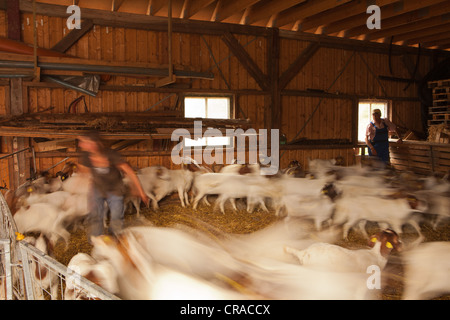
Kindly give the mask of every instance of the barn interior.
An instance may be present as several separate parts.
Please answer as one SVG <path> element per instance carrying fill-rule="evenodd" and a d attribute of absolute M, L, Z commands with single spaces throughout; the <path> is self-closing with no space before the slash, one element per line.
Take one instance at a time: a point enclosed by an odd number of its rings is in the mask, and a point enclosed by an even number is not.
<path fill-rule="evenodd" d="M 372 168 L 364 136 L 373 110 L 377 108 L 396 125 L 399 135 L 391 135 L 389 141 L 391 182 L 418 192 L 420 182 L 428 178 L 447 186 L 450 170 L 450 2 L 441 0 L 416 1 L 396 0 L 227 0 L 0 0 L 0 182 L 2 194 L 30 183 L 45 173 L 54 178 L 71 163 L 77 163 L 82 153 L 78 145 L 78 137 L 93 130 L 100 132 L 106 146 L 117 151 L 135 171 L 152 166 L 160 166 L 172 170 L 183 170 L 180 162 L 174 161 L 174 151 L 180 144 L 189 148 L 174 132 L 181 130 L 191 139 L 202 138 L 200 147 L 192 148 L 196 162 L 214 172 L 234 159 L 245 165 L 270 159 L 282 173 L 295 162 L 303 172 L 311 172 L 310 161 L 339 159 L 339 166 L 350 168 Z M 141 206 L 141 218 L 136 218 L 136 209 L 131 207 L 125 213 L 126 226 L 149 225 L 160 227 L 187 227 L 202 231 L 215 239 L 230 235 L 251 234 L 285 220 L 271 208 L 268 213 L 260 209 L 248 214 L 242 201 L 235 210 L 227 204 L 225 214 L 201 204 L 198 210 L 181 206 L 175 191 L 161 200 L 159 210 Z M 391 259 L 388 279 L 376 298 L 386 300 L 401 299 L 404 285 L 401 279 L 404 274 L 400 253 Z M 72 230 L 68 248 L 61 242 L 56 246 L 55 259 L 66 265 L 79 252 L 90 253 L 92 248 L 83 229 Z M 446 218 L 434 229 L 435 214 L 427 212 L 425 221 L 420 224 L 426 242 L 448 242 L 450 237 L 449 209 Z M 367 240 L 353 229 L 346 238 L 335 243 L 349 249 L 365 248 Z M 417 239 L 416 230 L 404 226 L 404 241 L 411 244 Z M 244 131 L 244 147 L 225 134 Z M 215 130 L 215 140 L 204 137 L 211 128 Z M 429 298 L 448 299 L 448 291 Z M 378 225 L 368 223 L 369 232 L 379 230 Z M 245 287 L 246 278 L 232 281 Z M 448 199 L 450 188 L 441 193 Z"/>

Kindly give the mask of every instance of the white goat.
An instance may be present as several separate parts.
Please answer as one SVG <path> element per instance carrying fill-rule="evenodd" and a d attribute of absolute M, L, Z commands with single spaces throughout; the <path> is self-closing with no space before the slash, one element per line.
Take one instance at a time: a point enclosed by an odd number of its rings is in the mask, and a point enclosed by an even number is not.
<path fill-rule="evenodd" d="M 54 191 L 56 192 L 47 193 L 41 194 L 43 193 L 36 193 L 34 192 L 29 195 L 25 200 L 23 205 L 26 206 L 31 205 L 37 203 L 48 203 L 54 205 L 54 206 L 59 208 L 63 208 L 68 198 L 72 196 L 72 194 L 66 191 Z"/>
<path fill-rule="evenodd" d="M 149 299 L 153 300 L 178 299 L 200 300 L 209 299 L 223 300 L 226 299 L 241 299 L 245 296 L 236 292 L 213 283 L 191 275 L 180 272 L 157 263 L 153 259 L 148 251 L 139 242 L 138 238 L 129 233 L 126 233 L 120 236 L 120 241 L 118 242 L 106 237 L 93 237 L 92 242 L 94 243 L 93 256 L 97 261 L 102 260 L 106 260 L 111 263 L 119 277 L 117 277 L 120 290 L 119 295 L 125 299 Z"/>
<path fill-rule="evenodd" d="M 35 203 L 28 207 L 23 207 L 18 210 L 13 217 L 16 223 L 19 233 L 36 232 L 41 232 L 49 238 L 52 244 L 55 244 L 59 238 L 63 238 L 67 245 L 70 234 L 63 226 L 60 213 L 60 209 L 48 203 Z"/>
<path fill-rule="evenodd" d="M 282 195 L 280 203 L 283 207 L 286 212 L 287 216 L 285 220 L 287 222 L 292 218 L 313 219 L 315 223 L 316 230 L 321 230 L 323 223 L 331 219 L 335 206 L 334 202 L 327 196 L 324 195 L 312 198 L 301 198 L 295 195 L 288 195 L 283 197 Z M 280 215 L 279 210 L 277 210 L 277 215 Z"/>
<path fill-rule="evenodd" d="M 80 288 L 77 287 L 76 279 L 81 276 L 98 285 L 114 295 L 119 291 L 117 280 L 117 275 L 112 265 L 105 261 L 97 261 L 89 255 L 84 253 L 79 253 L 72 257 L 68 265 L 68 268 L 71 272 L 71 276 L 67 278 L 64 299 L 67 300 L 86 300 L 96 298 L 91 296 Z"/>
<path fill-rule="evenodd" d="M 316 243 L 303 250 L 298 250 L 291 247 L 285 247 L 285 251 L 296 256 L 299 260 L 301 265 L 310 267 L 321 270 L 340 272 L 357 272 L 366 273 L 369 266 L 376 265 L 382 270 L 387 263 L 387 259 L 392 250 L 401 251 L 401 243 L 397 234 L 391 230 L 384 230 L 373 235 L 370 240 L 369 244 L 373 246 L 371 249 L 366 249 L 350 250 L 337 245 L 326 243 Z"/>
<path fill-rule="evenodd" d="M 346 197 L 337 198 L 333 220 L 333 224 L 343 224 L 343 238 L 347 238 L 349 230 L 358 222 L 362 221 L 363 224 L 360 224 L 361 230 L 366 237 L 368 236 L 364 228 L 366 220 L 379 223 L 384 223 L 390 226 L 398 234 L 402 233 L 402 226 L 407 223 L 414 227 L 421 237 L 421 232 L 420 227 L 417 222 L 410 217 L 412 212 L 423 212 L 424 208 L 413 208 L 411 203 L 405 198 L 393 199 L 389 199 L 373 196 L 346 196 Z"/>
<path fill-rule="evenodd" d="M 423 243 L 410 251 L 406 252 L 402 257 L 405 263 L 405 274 L 404 289 L 402 299 L 411 300 L 415 300 L 432 299 L 441 295 L 450 293 L 450 242 L 430 242 Z"/>
<path fill-rule="evenodd" d="M 159 202 L 163 198 L 168 195 L 172 194 L 174 192 L 178 192 L 178 194 L 182 207 L 186 207 L 189 203 L 188 192 L 191 188 L 194 177 L 194 172 L 184 168 L 176 170 L 171 170 L 163 167 L 163 177 L 158 179 L 154 182 L 155 184 L 155 189 L 154 189 L 156 201 Z"/>

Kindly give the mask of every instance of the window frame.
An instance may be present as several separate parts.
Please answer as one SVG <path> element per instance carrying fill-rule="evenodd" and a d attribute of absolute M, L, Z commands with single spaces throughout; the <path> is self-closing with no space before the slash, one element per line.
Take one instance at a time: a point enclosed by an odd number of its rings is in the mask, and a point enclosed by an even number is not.
<path fill-rule="evenodd" d="M 191 93 L 183 95 L 182 99 L 182 110 L 184 118 L 189 119 L 211 119 L 230 120 L 235 118 L 235 98 L 233 94 L 214 94 L 194 93 Z M 185 117 L 185 98 L 203 98 L 207 99 L 212 98 L 229 98 L 229 117 L 226 119 L 221 118 Z M 235 141 L 234 137 L 232 137 L 229 144 L 221 144 L 215 145 L 211 144 L 206 144 L 201 146 L 202 149 L 209 147 L 212 148 L 223 148 L 224 150 L 229 149 L 234 149 Z M 183 140 L 183 148 L 194 148 L 197 146 L 186 146 L 184 139 Z M 207 115 L 207 109 L 206 112 Z"/>
<path fill-rule="evenodd" d="M 360 125 L 359 119 L 360 113 L 360 104 L 365 103 L 367 103 L 371 105 L 375 103 L 382 103 L 386 105 L 386 112 L 384 115 L 382 112 L 382 117 L 385 118 L 391 119 L 392 113 L 391 102 L 390 100 L 380 99 L 358 99 L 357 104 L 357 119 L 356 124 L 357 122 L 357 129 L 356 127 L 357 132 L 356 136 L 357 142 L 358 144 L 364 143 L 365 145 L 365 138 L 364 136 L 364 140 L 359 140 L 358 133 L 359 133 Z M 363 126 L 367 127 L 368 122 Z M 370 114 L 370 118 L 369 121 L 373 120 L 372 119 Z M 370 108 L 372 109 L 372 105 Z"/>

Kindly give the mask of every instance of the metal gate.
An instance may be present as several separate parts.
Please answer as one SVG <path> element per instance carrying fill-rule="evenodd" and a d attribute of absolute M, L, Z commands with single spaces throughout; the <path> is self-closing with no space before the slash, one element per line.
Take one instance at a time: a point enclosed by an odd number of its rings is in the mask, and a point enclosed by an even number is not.
<path fill-rule="evenodd" d="M 24 240 L 20 240 L 19 234 L 8 206 L 2 194 L 0 192 L 0 208 L 1 212 L 0 219 L 0 300 L 24 300 L 47 299 L 58 300 L 78 298 L 99 300 L 117 300 L 119 298 L 83 277 L 33 246 Z"/>

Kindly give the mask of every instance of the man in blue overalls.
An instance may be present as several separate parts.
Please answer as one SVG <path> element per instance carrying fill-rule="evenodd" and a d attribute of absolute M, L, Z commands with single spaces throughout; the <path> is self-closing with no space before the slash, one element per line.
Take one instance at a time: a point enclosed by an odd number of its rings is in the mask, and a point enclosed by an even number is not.
<path fill-rule="evenodd" d="M 398 142 L 403 142 L 398 132 L 395 124 L 394 124 L 386 118 L 381 118 L 381 109 L 374 109 L 372 114 L 373 120 L 368 125 L 366 131 L 366 143 L 368 147 L 369 156 L 377 156 L 380 160 L 386 164 L 389 164 L 390 159 L 389 154 L 389 135 L 388 137 L 389 132 L 395 132 L 399 138 Z"/>

